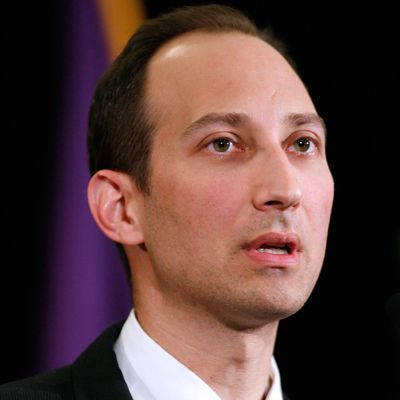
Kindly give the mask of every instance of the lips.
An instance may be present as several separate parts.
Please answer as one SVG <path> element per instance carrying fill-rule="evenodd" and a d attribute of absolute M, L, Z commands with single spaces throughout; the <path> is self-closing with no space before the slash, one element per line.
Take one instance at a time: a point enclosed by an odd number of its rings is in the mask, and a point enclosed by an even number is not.
<path fill-rule="evenodd" d="M 293 233 L 274 232 L 270 232 L 259 236 L 244 247 L 245 253 L 254 261 L 268 267 L 279 267 L 284 268 L 298 264 L 301 250 L 301 243 L 297 234 Z"/>

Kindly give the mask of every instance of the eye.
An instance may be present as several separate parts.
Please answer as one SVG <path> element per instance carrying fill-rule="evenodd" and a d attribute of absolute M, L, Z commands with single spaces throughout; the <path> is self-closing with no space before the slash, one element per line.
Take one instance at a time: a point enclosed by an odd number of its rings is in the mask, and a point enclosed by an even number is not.
<path fill-rule="evenodd" d="M 306 137 L 302 137 L 297 139 L 296 139 L 292 146 L 288 149 L 293 148 L 295 152 L 302 153 L 313 153 L 316 149 L 316 145 L 313 140 L 310 139 Z"/>
<path fill-rule="evenodd" d="M 233 144 L 232 140 L 225 138 L 217 138 L 209 144 L 209 149 L 213 150 L 219 153 L 226 153 L 233 149 L 234 144 Z"/>

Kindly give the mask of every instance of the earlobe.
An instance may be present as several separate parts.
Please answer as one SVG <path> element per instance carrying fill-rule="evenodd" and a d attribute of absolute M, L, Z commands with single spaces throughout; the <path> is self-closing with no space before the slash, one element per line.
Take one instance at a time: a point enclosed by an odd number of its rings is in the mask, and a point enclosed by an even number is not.
<path fill-rule="evenodd" d="M 144 239 L 141 224 L 141 215 L 142 195 L 132 180 L 127 174 L 109 170 L 100 170 L 91 179 L 88 186 L 88 201 L 91 212 L 97 224 L 104 234 L 112 240 L 119 243 L 127 245 L 137 245 L 143 243 Z"/>

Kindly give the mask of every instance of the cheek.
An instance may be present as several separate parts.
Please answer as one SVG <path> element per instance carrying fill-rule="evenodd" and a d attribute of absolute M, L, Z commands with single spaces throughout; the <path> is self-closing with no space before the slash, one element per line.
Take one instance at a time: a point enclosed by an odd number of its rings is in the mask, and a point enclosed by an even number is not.
<path fill-rule="evenodd" d="M 164 179 L 155 186 L 158 196 L 164 205 L 167 212 L 172 216 L 174 221 L 192 225 L 210 227 L 209 230 L 223 228 L 234 222 L 244 201 L 244 196 L 243 192 L 238 185 L 232 182 L 232 177 L 216 176 L 212 173 L 194 174 L 189 174 L 182 171 L 182 173 Z M 179 175 L 179 179 L 175 178 Z"/>
<path fill-rule="evenodd" d="M 331 213 L 332 205 L 333 193 L 329 190 L 324 190 L 324 188 L 319 188 L 313 192 L 309 194 L 307 203 L 310 211 L 314 214 L 316 218 L 322 218 L 321 222 L 329 219 Z"/>
<path fill-rule="evenodd" d="M 328 230 L 332 207 L 334 191 L 333 179 L 328 170 L 325 174 L 321 174 L 318 179 L 315 180 L 315 185 L 310 186 L 304 197 L 304 205 L 307 211 L 308 217 L 312 225 L 315 236 L 326 239 L 326 237 Z"/>
<path fill-rule="evenodd" d="M 329 222 L 330 217 L 332 209 L 334 194 L 334 184 L 332 176 L 329 171 L 326 174 L 326 178 L 321 184 L 321 191 L 320 195 L 321 207 L 321 213 L 326 219 Z"/>
<path fill-rule="evenodd" d="M 146 203 L 146 224 L 145 241 L 154 258 L 153 263 L 161 266 L 166 270 L 170 271 L 170 266 L 174 265 L 174 270 L 184 274 L 187 258 L 195 256 L 194 264 L 203 266 L 199 271 L 204 271 L 204 266 L 223 264 L 223 257 L 227 250 L 227 240 L 237 229 L 238 220 L 244 200 L 243 195 L 243 190 L 236 190 L 228 180 L 212 179 L 212 177 L 197 174 L 196 179 L 190 179 L 180 175 L 179 181 L 174 176 L 165 177 L 153 181 L 151 194 Z"/>

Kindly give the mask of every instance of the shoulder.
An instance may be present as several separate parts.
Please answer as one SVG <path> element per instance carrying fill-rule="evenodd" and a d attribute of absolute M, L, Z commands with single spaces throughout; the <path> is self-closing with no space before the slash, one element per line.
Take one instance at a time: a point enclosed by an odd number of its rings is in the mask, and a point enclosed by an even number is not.
<path fill-rule="evenodd" d="M 73 395 L 71 379 L 71 369 L 69 365 L 65 367 L 61 368 L 25 379 L 5 384 L 0 386 L 0 398 L 3 400 L 15 400 L 19 399 L 34 400 L 63 400 L 72 399 Z"/>
<path fill-rule="evenodd" d="M 78 358 L 73 364 L 49 372 L 25 379 L 5 384 L 0 386 L 0 400 L 72 400 L 76 398 L 97 400 L 110 399 L 131 399 L 126 385 L 116 359 L 113 347 L 122 327 L 123 321 L 110 327 L 91 344 Z"/>

